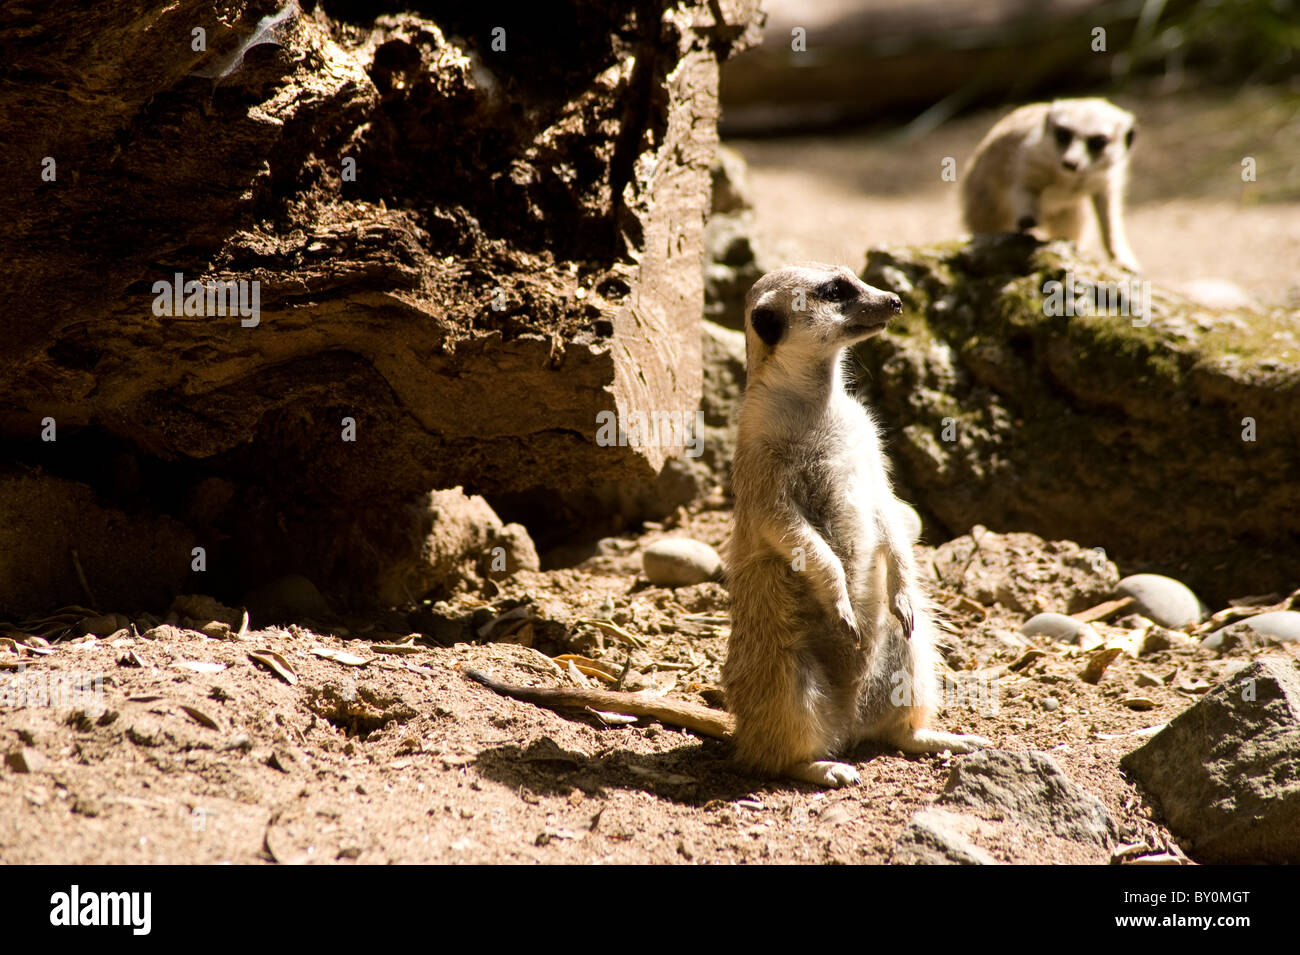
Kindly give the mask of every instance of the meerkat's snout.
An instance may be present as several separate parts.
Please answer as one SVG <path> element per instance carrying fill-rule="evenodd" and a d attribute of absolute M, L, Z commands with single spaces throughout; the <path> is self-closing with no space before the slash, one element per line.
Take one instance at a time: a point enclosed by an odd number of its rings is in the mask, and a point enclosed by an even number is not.
<path fill-rule="evenodd" d="M 861 295 L 844 309 L 845 319 L 843 327 L 855 337 L 864 332 L 873 334 L 883 329 L 891 318 L 902 313 L 902 301 L 896 294 L 883 291 L 862 283 Z"/>

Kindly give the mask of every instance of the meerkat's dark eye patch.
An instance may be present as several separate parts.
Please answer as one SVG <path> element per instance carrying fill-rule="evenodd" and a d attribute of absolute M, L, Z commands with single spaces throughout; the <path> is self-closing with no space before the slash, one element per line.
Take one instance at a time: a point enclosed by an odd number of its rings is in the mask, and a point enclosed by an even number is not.
<path fill-rule="evenodd" d="M 1055 139 L 1059 147 L 1063 149 L 1069 146 L 1073 138 L 1074 134 L 1070 129 L 1059 125 L 1054 128 Z"/>
<path fill-rule="evenodd" d="M 1095 135 L 1090 137 L 1085 141 L 1090 154 L 1095 157 L 1099 156 L 1109 144 L 1110 138 L 1104 135 Z"/>
<path fill-rule="evenodd" d="M 1136 127 L 1131 127 L 1127 132 L 1125 138 L 1125 144 L 1126 148 L 1131 148 L 1135 138 L 1136 132 Z"/>
<path fill-rule="evenodd" d="M 752 327 L 760 339 L 769 346 L 775 346 L 784 334 L 786 323 L 784 317 L 776 309 L 766 306 L 758 306 L 752 311 L 750 319 Z"/>
<path fill-rule="evenodd" d="M 821 284 L 817 290 L 817 295 L 825 301 L 838 302 L 845 302 L 857 297 L 857 290 L 853 283 L 843 277 L 837 277 Z"/>

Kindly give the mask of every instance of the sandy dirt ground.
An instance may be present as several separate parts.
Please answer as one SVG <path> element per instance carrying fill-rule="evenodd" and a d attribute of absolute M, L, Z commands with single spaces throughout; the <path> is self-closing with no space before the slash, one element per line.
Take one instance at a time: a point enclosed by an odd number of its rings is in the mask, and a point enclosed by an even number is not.
<path fill-rule="evenodd" d="M 727 593 L 715 582 L 671 590 L 651 586 L 640 573 L 640 549 L 659 536 L 685 534 L 721 546 L 731 515 L 717 502 L 643 536 L 609 539 L 580 567 L 519 576 L 493 597 L 468 593 L 436 608 L 443 622 L 460 620 L 481 637 L 443 647 L 438 636 L 404 629 L 400 613 L 212 636 L 184 626 L 95 636 L 8 637 L 0 649 L 8 705 L 0 708 L 0 736 L 7 761 L 0 773 L 0 861 L 7 863 L 581 862 L 586 863 L 888 862 L 900 829 L 941 792 L 955 756 L 908 757 L 867 745 L 852 753 L 864 785 L 836 791 L 740 774 L 729 762 L 728 744 L 647 721 L 613 726 L 591 713 L 561 714 L 495 695 L 462 675 L 465 664 L 516 682 L 548 685 L 613 682 L 716 705 L 727 632 Z M 1005 749 L 1040 749 L 1104 802 L 1126 839 L 1162 852 L 1171 842 L 1141 795 L 1118 769 L 1118 759 L 1250 656 L 1246 651 L 1222 658 L 1190 645 L 1116 659 L 1096 685 L 1083 680 L 1080 648 L 1012 635 L 1028 612 L 979 603 L 988 593 L 963 582 L 1016 569 L 975 566 L 938 568 L 954 631 L 947 650 L 949 693 L 935 723 L 948 730 L 983 734 Z M 1108 852 L 1018 830 L 991 851 L 1005 861 L 1106 863 Z M 1033 606 L 1058 610 L 1071 595 L 1045 578 Z M 79 675 L 102 677 L 102 689 L 76 696 Z M 32 698 L 14 706 L 18 679 Z"/>

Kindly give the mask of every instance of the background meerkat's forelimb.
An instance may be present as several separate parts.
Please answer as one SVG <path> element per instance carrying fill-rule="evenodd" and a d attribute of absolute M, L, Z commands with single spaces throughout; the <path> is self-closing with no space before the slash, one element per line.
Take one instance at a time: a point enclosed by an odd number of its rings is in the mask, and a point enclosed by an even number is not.
<path fill-rule="evenodd" d="M 1091 196 L 1091 200 L 1096 213 L 1103 246 L 1112 259 L 1121 266 L 1135 272 L 1140 270 L 1135 256 L 1128 244 L 1124 225 L 1122 192 L 1118 187 L 1113 186 L 1103 193 Z"/>

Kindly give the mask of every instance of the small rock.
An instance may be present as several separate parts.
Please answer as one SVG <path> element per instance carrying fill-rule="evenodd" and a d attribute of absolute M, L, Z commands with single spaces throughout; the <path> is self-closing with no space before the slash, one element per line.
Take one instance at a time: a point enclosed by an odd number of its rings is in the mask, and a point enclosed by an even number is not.
<path fill-rule="evenodd" d="M 657 586 L 675 587 L 692 585 L 718 579 L 722 571 L 721 559 L 714 549 L 705 543 L 687 538 L 668 538 L 654 542 L 646 548 L 643 554 L 643 568 L 651 583 Z"/>
<path fill-rule="evenodd" d="M 504 525 L 491 542 L 488 552 L 481 568 L 482 575 L 497 580 L 506 578 L 520 570 L 536 571 L 540 569 L 540 562 L 535 545 L 525 527 L 517 522 Z"/>
<path fill-rule="evenodd" d="M 225 623 L 232 629 L 238 629 L 242 620 L 242 612 L 226 605 L 209 596 L 200 594 L 180 595 L 173 600 L 169 610 L 181 617 L 204 623 L 219 621 Z"/>
<path fill-rule="evenodd" d="M 1144 711 L 1153 709 L 1157 704 L 1148 697 L 1134 696 L 1121 699 L 1121 704 L 1131 709 L 1139 711 Z"/>
<path fill-rule="evenodd" d="M 1105 847 L 1117 838 L 1118 830 L 1100 800 L 1065 775 L 1049 755 L 1038 751 L 1018 752 L 990 749 L 965 756 L 955 764 L 938 802 L 942 806 L 968 809 L 993 815 L 1008 816 L 1020 824 L 1051 833 L 1071 841 Z"/>
<path fill-rule="evenodd" d="M 1048 712 L 1055 712 L 1060 706 L 1059 700 L 1054 697 L 1049 696 L 1042 699 L 1041 704 L 1042 708 Z"/>
<path fill-rule="evenodd" d="M 305 618 L 319 618 L 329 613 L 324 599 L 312 581 L 300 574 L 290 574 L 276 579 L 249 592 L 245 597 L 245 602 L 259 627 L 269 623 L 280 623 L 296 621 Z"/>
<path fill-rule="evenodd" d="M 80 633 L 86 635 L 107 635 L 125 626 L 129 623 L 126 617 L 116 614 L 107 614 L 99 616 L 88 617 L 82 620 L 78 626 Z"/>
<path fill-rule="evenodd" d="M 1120 765 L 1157 800 L 1165 821 L 1190 856 L 1198 862 L 1221 864 L 1300 864 L 1300 676 L 1291 660 L 1264 657 L 1234 673 L 1140 747 L 1123 757 Z"/>
<path fill-rule="evenodd" d="M 1300 611 L 1273 611 L 1256 615 L 1219 629 L 1210 634 L 1201 641 L 1201 646 L 1222 653 L 1240 646 L 1251 648 L 1300 641 Z"/>
<path fill-rule="evenodd" d="M 1102 641 L 1093 627 L 1063 614 L 1052 612 L 1044 612 L 1031 617 L 1020 629 L 1020 633 L 1025 636 L 1045 636 L 1063 643 L 1099 645 Z"/>
<path fill-rule="evenodd" d="M 141 636 L 150 640 L 175 641 L 188 639 L 187 632 L 170 624 L 160 624 L 142 633 Z"/>
<path fill-rule="evenodd" d="M 48 766 L 49 760 L 44 754 L 37 750 L 25 747 L 20 747 L 6 754 L 5 762 L 12 770 L 18 773 L 33 773 L 42 772 Z"/>
<path fill-rule="evenodd" d="M 1177 629 L 1201 621 L 1207 609 L 1192 591 L 1179 581 L 1158 574 L 1138 574 L 1121 579 L 1115 592 L 1120 596 L 1132 597 L 1141 614 L 1163 627 Z"/>
<path fill-rule="evenodd" d="M 962 830 L 969 827 L 968 821 L 959 814 L 936 809 L 928 809 L 917 813 L 900 835 L 894 848 L 890 864 L 934 865 L 989 865 L 998 863 L 991 855 L 971 842 Z"/>

